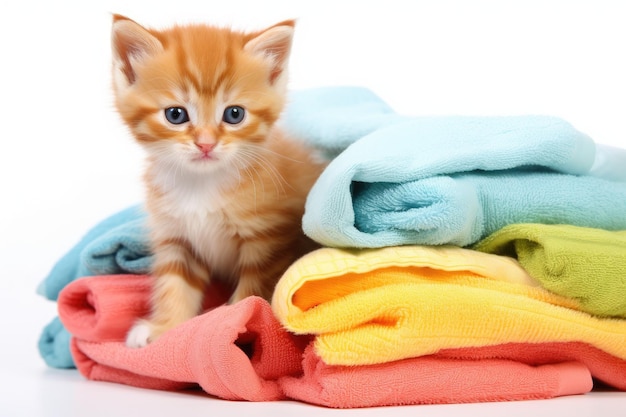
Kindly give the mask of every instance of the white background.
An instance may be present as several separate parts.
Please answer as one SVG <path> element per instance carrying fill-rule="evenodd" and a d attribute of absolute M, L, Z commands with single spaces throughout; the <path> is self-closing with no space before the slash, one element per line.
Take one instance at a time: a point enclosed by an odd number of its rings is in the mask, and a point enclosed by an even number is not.
<path fill-rule="evenodd" d="M 436 114 L 548 114 L 563 117 L 597 141 L 626 148 L 626 11 L 620 0 L 428 1 L 255 1 L 171 0 L 129 1 L 21 1 L 3 2 L 0 11 L 0 217 L 0 322 L 4 330 L 0 360 L 0 416 L 18 416 L 233 415 L 273 415 L 280 413 L 308 415 L 460 415 L 577 415 L 615 415 L 626 406 L 626 394 L 603 392 L 546 401 L 333 411 L 296 403 L 248 404 L 85 381 L 74 371 L 48 370 L 37 354 L 36 342 L 43 326 L 55 315 L 55 305 L 35 295 L 35 288 L 54 263 L 97 221 L 142 199 L 142 155 L 113 111 L 109 74 L 110 56 L 109 40 L 111 12 L 121 13 L 153 27 L 199 20 L 255 30 L 287 18 L 299 18 L 291 64 L 292 88 L 350 84 L 369 87 L 401 113 L 421 115 Z"/>

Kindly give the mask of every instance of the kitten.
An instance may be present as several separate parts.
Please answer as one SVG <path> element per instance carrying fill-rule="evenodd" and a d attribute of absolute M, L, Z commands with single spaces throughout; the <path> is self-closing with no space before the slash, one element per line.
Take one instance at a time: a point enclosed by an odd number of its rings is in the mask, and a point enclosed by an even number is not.
<path fill-rule="evenodd" d="M 204 291 L 211 280 L 217 279 L 233 285 L 232 303 L 254 294 L 270 299 L 276 281 L 293 261 L 315 247 L 302 233 L 301 223 L 306 195 L 323 167 L 312 151 L 300 143 L 288 140 L 275 125 L 286 100 L 287 65 L 295 22 L 285 21 L 262 31 L 246 33 L 204 25 L 177 26 L 160 31 L 145 28 L 126 17 L 114 15 L 112 28 L 113 84 L 117 109 L 134 136 L 147 153 L 147 167 L 144 177 L 147 188 L 146 201 L 155 260 L 151 315 L 134 326 L 127 336 L 127 346 L 143 347 L 169 329 L 198 314 L 201 310 Z"/>

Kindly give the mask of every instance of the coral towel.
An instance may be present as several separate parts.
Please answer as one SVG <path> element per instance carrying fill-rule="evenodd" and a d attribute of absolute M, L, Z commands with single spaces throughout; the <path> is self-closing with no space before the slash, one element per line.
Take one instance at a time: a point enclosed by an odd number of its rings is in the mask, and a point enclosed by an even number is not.
<path fill-rule="evenodd" d="M 301 356 L 304 340 L 284 331 L 273 315 L 267 302 L 257 297 L 251 297 L 235 305 L 218 307 L 173 329 L 143 349 L 129 349 L 121 341 L 134 319 L 145 313 L 150 292 L 145 290 L 150 278 L 144 276 L 130 277 L 111 276 L 105 278 L 84 278 L 69 285 L 62 291 L 59 299 L 61 320 L 74 336 L 71 347 L 77 367 L 84 376 L 90 379 L 108 381 L 149 388 L 166 389 L 180 389 L 197 384 L 208 393 L 225 399 L 259 401 L 273 400 L 284 398 L 277 381 L 280 376 L 299 374 L 301 367 Z"/>

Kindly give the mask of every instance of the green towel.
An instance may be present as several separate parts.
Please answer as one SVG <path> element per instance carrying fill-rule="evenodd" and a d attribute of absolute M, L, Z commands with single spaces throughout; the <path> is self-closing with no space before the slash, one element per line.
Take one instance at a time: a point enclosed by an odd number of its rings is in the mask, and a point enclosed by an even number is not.
<path fill-rule="evenodd" d="M 606 317 L 626 318 L 626 231 L 610 231 L 566 225 L 522 224 L 514 224 L 503 228 L 474 245 L 474 250 L 516 258 L 525 270 L 547 289 L 559 295 L 579 300 L 582 310 L 597 316 Z"/>

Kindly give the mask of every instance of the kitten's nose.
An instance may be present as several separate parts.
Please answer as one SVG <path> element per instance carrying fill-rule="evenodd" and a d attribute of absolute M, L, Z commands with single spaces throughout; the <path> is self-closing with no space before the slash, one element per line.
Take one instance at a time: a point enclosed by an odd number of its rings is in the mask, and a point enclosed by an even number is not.
<path fill-rule="evenodd" d="M 214 149 L 215 145 L 214 143 L 195 143 L 195 144 L 204 154 L 208 154 L 209 153 Z"/>
<path fill-rule="evenodd" d="M 216 145 L 215 132 L 209 126 L 204 128 L 198 129 L 195 133 L 194 143 L 206 156 L 214 149 Z"/>

